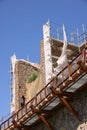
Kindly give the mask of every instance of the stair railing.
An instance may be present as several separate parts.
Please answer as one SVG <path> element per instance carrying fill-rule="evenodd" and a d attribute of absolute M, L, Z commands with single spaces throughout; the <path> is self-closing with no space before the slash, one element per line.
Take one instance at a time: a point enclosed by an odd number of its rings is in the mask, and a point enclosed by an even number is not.
<path fill-rule="evenodd" d="M 51 94 L 50 86 L 52 85 L 57 88 L 60 89 L 62 89 L 68 86 L 65 86 L 67 80 L 73 80 L 68 78 L 71 78 L 72 74 L 74 74 L 78 69 L 79 71 L 79 65 L 76 63 L 80 60 L 83 60 L 81 61 L 85 62 L 84 56 L 85 52 L 84 54 L 85 49 L 84 48 L 82 52 L 81 52 L 73 59 L 72 60 L 69 64 L 68 62 L 68 65 L 62 69 L 63 70 L 59 72 L 47 85 L 43 87 L 43 89 L 38 92 L 35 97 L 32 98 L 24 107 L 19 110 L 14 114 L 6 120 L 0 124 L 0 129 L 3 130 L 12 129 L 14 128 L 13 121 L 14 119 L 18 125 L 21 121 L 22 122 L 28 118 L 32 118 L 30 117 L 34 114 L 33 111 L 32 111 L 30 106 L 33 105 L 38 109 L 39 108 L 43 108 L 44 105 L 50 101 L 53 97 L 52 92 Z M 59 81 L 60 77 L 62 77 L 61 81 L 60 79 Z M 66 74 L 68 76 L 63 76 Z"/>

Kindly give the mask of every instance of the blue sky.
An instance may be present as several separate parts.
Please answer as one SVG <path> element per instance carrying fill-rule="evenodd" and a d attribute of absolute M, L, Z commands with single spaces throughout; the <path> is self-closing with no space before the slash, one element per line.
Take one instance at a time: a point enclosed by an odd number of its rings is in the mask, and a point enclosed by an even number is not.
<path fill-rule="evenodd" d="M 39 63 L 40 51 L 40 42 L 43 36 L 42 27 L 47 21 L 48 19 L 59 25 L 60 25 L 64 24 L 68 31 L 71 28 L 76 29 L 77 27 L 80 33 L 82 30 L 82 24 L 86 25 L 87 27 L 87 0 L 36 0 L 0 0 L 0 46 L 1 44 L 0 51 L 0 118 L 9 114 L 10 110 L 10 88 L 9 90 L 10 82 L 10 72 L 9 74 L 10 68 L 10 57 L 15 53 L 18 59 L 23 59 L 27 60 L 27 56 L 31 62 Z"/>

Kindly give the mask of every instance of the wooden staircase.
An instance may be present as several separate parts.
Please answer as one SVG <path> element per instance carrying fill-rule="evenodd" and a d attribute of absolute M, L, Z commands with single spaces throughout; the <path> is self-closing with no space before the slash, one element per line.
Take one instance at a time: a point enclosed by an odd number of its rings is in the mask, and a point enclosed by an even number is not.
<path fill-rule="evenodd" d="M 65 68 L 63 68 L 61 72 L 56 75 L 46 86 L 44 86 L 42 90 L 34 97 L 22 108 L 19 110 L 14 114 L 6 120 L 0 124 L 0 130 L 12 130 L 16 128 L 19 130 L 21 130 L 21 128 L 24 128 L 24 130 L 30 130 L 30 126 L 34 124 L 36 121 L 41 120 L 47 126 L 49 130 L 54 130 L 54 129 L 51 125 L 46 119 L 46 116 L 50 114 L 48 113 L 51 111 L 62 102 L 73 115 L 79 120 L 80 120 L 79 113 L 77 113 L 75 109 L 69 104 L 67 99 L 73 96 L 74 96 L 74 92 L 76 91 L 85 84 L 87 83 L 87 52 L 86 54 L 87 48 L 87 42 L 86 40 L 86 45 L 84 49 L 73 59 L 68 64 Z"/>

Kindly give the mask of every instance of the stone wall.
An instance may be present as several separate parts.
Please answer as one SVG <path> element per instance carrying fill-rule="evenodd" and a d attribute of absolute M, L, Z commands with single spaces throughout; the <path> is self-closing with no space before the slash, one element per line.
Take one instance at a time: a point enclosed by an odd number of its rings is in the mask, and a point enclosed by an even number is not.
<path fill-rule="evenodd" d="M 51 54 L 53 67 L 54 69 L 57 65 L 57 61 L 61 54 L 63 45 L 63 41 L 60 41 L 56 39 L 52 39 L 51 37 Z M 44 40 L 42 40 L 40 44 L 40 62 L 42 75 L 43 87 L 46 83 L 46 74 L 45 69 L 46 71 L 45 66 L 45 56 L 44 52 L 45 54 L 44 49 Z M 73 44 L 68 44 L 67 51 L 67 55 L 69 60 L 72 55 L 73 58 L 73 53 L 76 51 L 78 54 L 78 46 L 77 46 Z M 48 65 L 49 67 L 49 64 Z"/>
<path fill-rule="evenodd" d="M 40 63 L 41 67 L 42 79 L 42 85 L 44 86 L 46 84 L 46 80 L 45 69 L 45 61 L 44 48 L 44 42 L 42 41 L 40 45 Z"/>
<path fill-rule="evenodd" d="M 50 122 L 50 124 L 53 126 L 54 130 L 82 130 L 87 130 L 87 129 L 84 129 L 84 126 L 83 129 L 82 129 L 81 125 L 82 127 L 82 124 L 86 124 L 84 122 L 85 119 L 87 122 L 87 87 L 86 85 L 86 90 L 82 91 L 76 93 L 73 98 L 69 101 L 70 103 L 77 112 L 79 113 L 81 121 L 77 120 L 70 112 L 65 106 L 61 106 L 58 110 L 58 108 L 53 111 L 49 118 L 46 119 Z M 41 122 L 36 125 L 30 128 L 33 130 L 48 130 L 48 129 L 45 124 L 40 121 Z"/>
<path fill-rule="evenodd" d="M 30 83 L 26 83 L 26 102 L 30 101 L 42 88 L 43 87 L 42 84 L 42 76 L 38 71 L 38 76 L 34 81 Z"/>
<path fill-rule="evenodd" d="M 32 72 L 37 71 L 38 71 L 38 68 L 37 68 L 33 66 L 31 66 L 33 65 L 25 61 L 20 60 L 18 61 L 17 62 L 15 68 L 15 79 L 16 93 L 15 91 L 16 97 L 15 95 L 16 99 L 15 97 L 16 103 L 16 109 L 17 111 L 20 107 L 20 99 L 22 96 L 23 94 L 25 97 L 25 100 L 26 99 L 26 96 L 27 98 L 26 93 L 27 95 L 26 91 L 26 82 L 28 77 Z M 25 103 L 28 101 L 26 100 L 25 101 Z"/>

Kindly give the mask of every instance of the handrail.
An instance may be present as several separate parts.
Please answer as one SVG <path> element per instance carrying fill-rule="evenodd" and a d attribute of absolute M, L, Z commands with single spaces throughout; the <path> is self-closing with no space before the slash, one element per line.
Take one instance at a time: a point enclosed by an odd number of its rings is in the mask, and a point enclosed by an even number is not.
<path fill-rule="evenodd" d="M 87 32 L 85 30 L 85 32 L 81 34 L 78 38 L 79 39 L 79 43 L 80 43 L 86 40 L 87 38 Z"/>
<path fill-rule="evenodd" d="M 84 50 L 83 48 L 83 51 L 79 53 L 76 57 L 72 59 L 72 61 L 68 63 L 68 65 L 63 68 L 48 84 L 42 88 L 43 89 L 39 91 L 36 95 L 37 96 L 34 96 L 27 104 L 26 103 L 24 107 L 20 109 L 14 114 L 6 120 L 0 124 L 1 130 L 4 129 L 2 130 L 7 130 L 8 128 L 12 128 L 14 127 L 12 121 L 14 120 L 18 122 L 24 121 L 22 120 L 24 119 L 26 114 L 28 115 L 28 118 L 32 116 L 34 114 L 33 111 L 32 111 L 30 106 L 33 104 L 35 107 L 38 107 L 45 99 L 49 97 L 51 92 L 49 91 L 48 90 L 50 85 L 54 83 L 57 78 L 58 80 L 58 76 L 59 78 L 62 73 L 63 75 L 65 71 L 68 71 L 69 75 L 67 75 L 69 79 L 69 76 L 73 73 L 73 65 L 76 65 L 77 67 L 74 71 L 76 71 L 76 69 L 80 69 L 79 68 L 77 64 L 77 61 L 82 60 L 85 62 L 84 55 L 85 48 Z M 60 87 L 60 85 L 66 80 L 65 77 L 62 81 L 62 82 L 57 83 L 56 86 L 56 87 Z M 72 71 L 70 73 L 69 71 L 69 67 L 71 67 Z"/>

